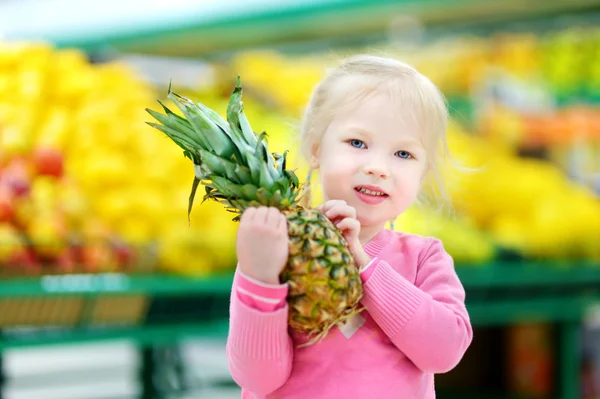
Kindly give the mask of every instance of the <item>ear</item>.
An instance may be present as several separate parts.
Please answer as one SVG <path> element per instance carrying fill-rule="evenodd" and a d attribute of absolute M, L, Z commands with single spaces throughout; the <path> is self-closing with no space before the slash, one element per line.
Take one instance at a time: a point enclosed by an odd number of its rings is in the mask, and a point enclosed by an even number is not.
<path fill-rule="evenodd" d="M 319 153 L 320 149 L 318 144 L 314 143 L 311 146 L 309 160 L 310 167 L 315 170 L 319 168 Z"/>

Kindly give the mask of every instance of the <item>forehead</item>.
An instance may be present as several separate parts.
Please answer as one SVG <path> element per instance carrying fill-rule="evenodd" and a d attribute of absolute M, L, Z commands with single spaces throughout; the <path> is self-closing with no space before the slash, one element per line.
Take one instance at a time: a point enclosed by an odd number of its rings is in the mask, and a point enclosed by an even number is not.
<path fill-rule="evenodd" d="M 332 122 L 332 127 L 340 131 L 352 131 L 366 135 L 375 135 L 388 138 L 399 138 L 412 139 L 421 142 L 421 134 L 418 123 L 409 110 L 403 107 L 390 95 L 384 92 L 374 92 L 350 103 L 337 113 Z"/>

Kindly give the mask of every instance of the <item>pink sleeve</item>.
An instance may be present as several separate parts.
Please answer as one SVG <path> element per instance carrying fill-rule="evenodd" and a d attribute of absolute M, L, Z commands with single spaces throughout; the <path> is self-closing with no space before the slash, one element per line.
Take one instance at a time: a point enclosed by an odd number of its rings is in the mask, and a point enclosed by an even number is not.
<path fill-rule="evenodd" d="M 260 311 L 267 312 L 271 312 L 285 307 L 288 288 L 287 284 L 275 285 L 271 285 L 255 280 L 238 270 L 239 276 L 237 288 L 237 293 L 239 300 L 247 306 Z"/>
<path fill-rule="evenodd" d="M 418 267 L 417 278 L 415 284 L 408 281 L 383 260 L 379 260 L 367 281 L 361 274 L 364 282 L 364 296 L 362 302 L 374 319 L 395 345 L 423 371 L 434 373 L 444 373 L 454 368 L 462 358 L 472 340 L 472 329 L 465 305 L 465 291 L 456 274 L 452 258 L 446 253 L 440 241 L 435 238 Z"/>
<path fill-rule="evenodd" d="M 360 277 L 364 284 L 368 280 L 376 268 L 378 263 L 379 263 L 379 258 L 375 257 L 365 267 L 360 270 Z"/>
<path fill-rule="evenodd" d="M 236 270 L 232 289 L 230 307 L 230 325 L 226 348 L 229 370 L 235 382 L 241 387 L 248 391 L 261 396 L 269 394 L 283 385 L 287 380 L 291 372 L 293 356 L 293 347 L 291 339 L 288 333 L 288 309 L 287 304 L 284 299 L 280 307 L 280 302 L 271 305 L 270 309 L 262 308 L 265 304 L 254 296 L 275 299 L 283 295 L 283 299 L 287 294 L 287 286 L 274 288 L 268 287 L 262 287 L 245 278 Z"/>

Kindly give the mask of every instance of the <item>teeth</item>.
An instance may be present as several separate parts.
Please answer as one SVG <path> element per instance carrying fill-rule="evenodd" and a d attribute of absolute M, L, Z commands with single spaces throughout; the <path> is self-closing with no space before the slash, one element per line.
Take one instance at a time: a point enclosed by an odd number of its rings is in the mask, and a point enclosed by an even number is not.
<path fill-rule="evenodd" d="M 377 196 L 384 196 L 385 194 L 380 192 L 372 191 L 365 188 L 360 188 L 358 191 L 365 194 Z"/>

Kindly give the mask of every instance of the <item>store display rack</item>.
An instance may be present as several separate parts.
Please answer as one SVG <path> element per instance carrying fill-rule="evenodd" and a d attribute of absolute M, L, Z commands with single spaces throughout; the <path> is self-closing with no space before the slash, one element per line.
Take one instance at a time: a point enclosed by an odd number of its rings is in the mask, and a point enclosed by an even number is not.
<path fill-rule="evenodd" d="M 189 339 L 224 338 L 227 332 L 231 275 L 195 279 L 164 275 L 142 275 L 100 274 L 85 275 L 47 276 L 0 281 L 0 326 L 3 330 L 0 349 L 119 340 L 129 340 L 138 344 L 142 352 L 165 345 L 174 345 Z M 524 322 L 544 322 L 556 324 L 559 328 L 560 340 L 561 394 L 557 399 L 578 399 L 579 333 L 584 319 L 600 304 L 600 264 L 557 264 L 522 262 L 498 262 L 487 265 L 460 265 L 456 268 L 467 291 L 467 305 L 474 326 L 501 326 Z M 152 356 L 144 356 L 146 369 L 157 369 Z M 149 389 L 153 383 L 149 380 L 141 383 Z"/>

